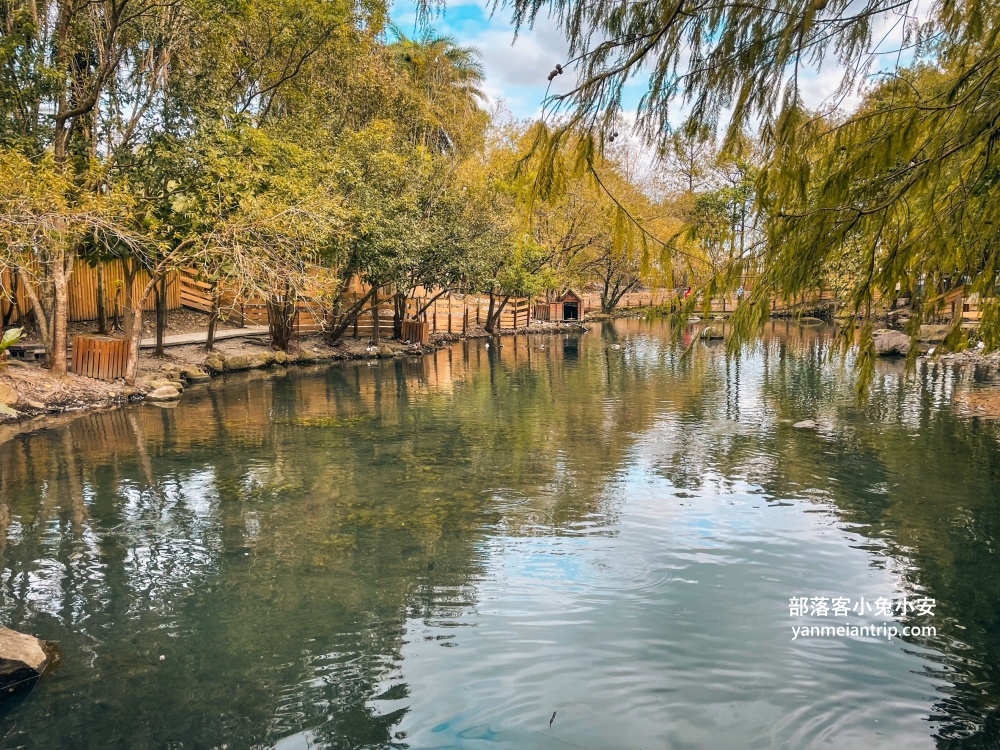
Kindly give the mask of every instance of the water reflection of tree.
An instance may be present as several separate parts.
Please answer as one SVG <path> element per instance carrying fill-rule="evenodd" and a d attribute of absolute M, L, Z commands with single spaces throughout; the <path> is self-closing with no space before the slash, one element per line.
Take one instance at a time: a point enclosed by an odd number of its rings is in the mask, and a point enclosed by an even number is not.
<path fill-rule="evenodd" d="M 475 583 L 483 574 L 483 536 L 501 522 L 507 533 L 554 533 L 571 530 L 596 514 L 613 519 L 620 501 L 609 478 L 658 413 L 661 400 L 679 398 L 659 368 L 692 368 L 666 352 L 655 361 L 630 348 L 573 347 L 556 338 L 517 339 L 490 350 L 475 344 L 446 349 L 420 361 L 336 368 L 275 379 L 258 374 L 190 392 L 174 410 L 150 406 L 95 414 L 0 445 L 4 494 L 0 506 L 0 590 L 3 621 L 59 641 L 68 659 L 21 707 L 11 743 L 30 735 L 35 743 L 87 745 L 102 730 L 137 747 L 168 746 L 173 738 L 198 737 L 204 742 L 265 743 L 308 727 L 316 741 L 338 747 L 386 746 L 405 708 L 383 714 L 372 706 L 387 683 L 390 698 L 405 697 L 405 685 L 396 684 L 406 621 L 446 619 L 475 603 Z M 95 705 L 55 724 L 41 717 L 75 693 Z"/>
<path fill-rule="evenodd" d="M 902 363 L 882 362 L 869 403 L 857 405 L 849 363 L 827 362 L 827 331 L 785 332 L 780 324 L 771 327 L 752 356 L 744 357 L 738 366 L 719 349 L 703 348 L 697 354 L 724 384 L 725 404 L 718 404 L 700 430 L 656 452 L 656 468 L 678 486 L 697 487 L 719 479 L 756 485 L 769 501 L 818 499 L 832 506 L 843 525 L 871 539 L 869 551 L 900 576 L 900 587 L 914 595 L 932 597 L 939 602 L 933 619 L 918 622 L 937 626 L 938 638 L 926 642 L 940 666 L 927 672 L 952 685 L 938 700 L 934 719 L 939 748 L 1000 748 L 1000 679 L 995 670 L 1000 661 L 1000 567 L 995 548 L 1000 537 L 1000 429 L 996 423 L 977 421 L 957 415 L 953 405 L 984 404 L 992 391 L 976 391 L 988 377 L 981 371 L 922 363 L 908 379 Z M 732 391 L 743 389 L 745 400 L 755 406 L 732 416 Z M 819 420 L 820 430 L 796 430 L 790 424 L 809 417 Z"/>

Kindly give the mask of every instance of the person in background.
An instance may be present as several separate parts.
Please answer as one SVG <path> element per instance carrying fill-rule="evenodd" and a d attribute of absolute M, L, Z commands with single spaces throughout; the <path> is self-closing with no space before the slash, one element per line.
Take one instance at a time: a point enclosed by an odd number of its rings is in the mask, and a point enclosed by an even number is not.
<path fill-rule="evenodd" d="M 741 304 L 744 294 L 744 289 L 742 285 L 738 289 L 736 293 L 737 299 L 737 305 Z"/>

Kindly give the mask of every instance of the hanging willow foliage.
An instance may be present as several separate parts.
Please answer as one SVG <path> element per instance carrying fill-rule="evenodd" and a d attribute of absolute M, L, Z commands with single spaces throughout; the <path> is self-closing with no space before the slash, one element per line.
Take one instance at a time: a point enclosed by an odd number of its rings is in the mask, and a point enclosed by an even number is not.
<path fill-rule="evenodd" d="M 671 117 L 684 106 L 686 130 L 726 127 L 726 148 L 750 125 L 760 131 L 767 155 L 756 186 L 765 240 L 754 257 L 737 259 L 761 271 L 760 281 L 734 318 L 740 343 L 768 318 L 771 296 L 788 297 L 813 289 L 831 265 L 854 269 L 847 294 L 851 310 L 865 319 L 860 338 L 863 382 L 872 370 L 870 323 L 880 298 L 892 298 L 898 288 L 913 299 L 912 334 L 935 305 L 939 282 L 964 283 L 983 298 L 982 337 L 990 349 L 1000 346 L 1000 312 L 995 291 L 999 259 L 995 150 L 1000 126 L 1000 6 L 983 0 L 937 2 L 930 9 L 894 0 L 778 0 L 764 4 L 709 0 L 547 0 L 500 0 L 496 5 L 511 8 L 518 28 L 530 26 L 541 13 L 555 16 L 569 42 L 578 82 L 568 93 L 550 98 L 551 110 L 565 114 L 570 129 L 586 129 L 599 143 L 619 120 L 624 87 L 642 78 L 647 88 L 638 106 L 636 128 L 647 144 L 665 152 L 671 143 Z M 820 63 L 843 70 L 839 95 L 863 87 L 862 105 L 851 114 L 807 112 L 800 92 Z M 895 65 L 886 69 L 881 43 L 888 35 L 896 39 Z M 729 267 L 708 285 L 717 292 L 739 275 Z"/>

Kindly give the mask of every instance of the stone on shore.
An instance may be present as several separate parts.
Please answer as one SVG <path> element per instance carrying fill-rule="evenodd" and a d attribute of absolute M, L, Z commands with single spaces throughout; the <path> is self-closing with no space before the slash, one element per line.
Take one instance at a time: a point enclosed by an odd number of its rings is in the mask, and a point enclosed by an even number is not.
<path fill-rule="evenodd" d="M 700 336 L 702 339 L 709 340 L 714 340 L 723 339 L 724 337 L 722 332 L 713 326 L 708 326 L 701 330 Z"/>
<path fill-rule="evenodd" d="M 887 330 L 876 331 L 874 338 L 874 342 L 876 353 L 880 356 L 906 356 L 911 348 L 911 338 L 901 331 Z"/>
<path fill-rule="evenodd" d="M 949 326 L 943 325 L 921 325 L 918 337 L 920 342 L 935 343 L 939 343 L 943 342 L 951 330 Z"/>
<path fill-rule="evenodd" d="M 175 400 L 180 397 L 180 392 L 174 387 L 170 385 L 165 385 L 152 391 L 146 395 L 146 399 L 152 401 L 166 401 Z"/>
<path fill-rule="evenodd" d="M 30 689 L 44 670 L 48 662 L 48 658 L 39 639 L 4 627 L 0 627 L 0 697 L 8 697 L 12 694 Z"/>
<path fill-rule="evenodd" d="M 220 374 L 224 371 L 225 367 L 224 359 L 220 355 L 214 354 L 206 358 L 205 363 L 205 368 L 210 373 Z"/>
<path fill-rule="evenodd" d="M 284 351 L 279 350 L 274 353 L 274 362 L 279 365 L 284 365 L 288 363 L 289 359 L 288 354 Z"/>
<path fill-rule="evenodd" d="M 9 385 L 4 383 L 0 383 L 0 405 L 12 407 L 17 403 L 19 396 L 17 391 Z"/>
<path fill-rule="evenodd" d="M 263 369 L 267 367 L 267 362 L 261 357 L 258 356 L 249 358 L 249 369 Z"/>
<path fill-rule="evenodd" d="M 181 368 L 180 373 L 183 379 L 191 383 L 204 382 L 210 379 L 210 375 L 194 365 L 186 365 Z"/>
<path fill-rule="evenodd" d="M 251 362 L 249 357 L 244 355 L 235 355 L 226 358 L 224 362 L 225 371 L 237 371 L 248 370 L 251 366 Z"/>

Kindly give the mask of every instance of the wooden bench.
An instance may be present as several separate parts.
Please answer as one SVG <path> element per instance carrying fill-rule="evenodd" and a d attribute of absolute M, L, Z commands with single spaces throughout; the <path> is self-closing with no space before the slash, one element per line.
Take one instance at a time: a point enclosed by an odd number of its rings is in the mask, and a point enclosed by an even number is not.
<path fill-rule="evenodd" d="M 129 343 L 126 339 L 103 336 L 76 336 L 73 341 L 72 354 L 72 372 L 87 377 L 105 380 L 112 380 L 125 377 Z"/>

